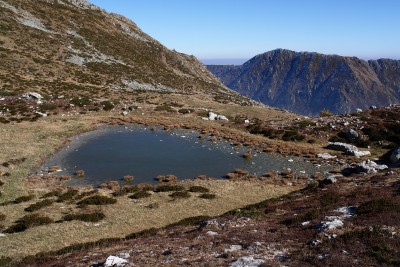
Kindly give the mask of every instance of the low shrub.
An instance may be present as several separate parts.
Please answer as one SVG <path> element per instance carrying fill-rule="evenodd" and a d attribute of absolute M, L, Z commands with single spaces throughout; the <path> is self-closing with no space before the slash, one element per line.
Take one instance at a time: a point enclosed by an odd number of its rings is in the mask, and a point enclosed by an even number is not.
<path fill-rule="evenodd" d="M 209 192 L 209 189 L 202 186 L 191 186 L 189 190 L 191 192 L 207 193 Z"/>
<path fill-rule="evenodd" d="M 285 132 L 282 137 L 282 140 L 287 141 L 303 141 L 305 138 L 305 136 L 301 134 L 294 130 L 288 130 L 290 131 L 285 131 Z"/>
<path fill-rule="evenodd" d="M 6 215 L 2 213 L 0 213 L 0 221 L 4 221 L 6 217 Z"/>
<path fill-rule="evenodd" d="M 113 193 L 113 196 L 117 197 L 118 196 L 123 196 L 130 193 L 134 193 L 140 191 L 140 189 L 136 186 L 130 186 L 128 187 L 124 187 L 121 189 Z"/>
<path fill-rule="evenodd" d="M 50 217 L 41 216 L 38 214 L 30 214 L 32 215 L 27 215 L 18 220 L 15 224 L 4 230 L 4 233 L 12 233 L 25 231 L 26 229 L 37 226 L 53 223 L 53 221 Z"/>
<path fill-rule="evenodd" d="M 105 196 L 99 195 L 94 195 L 96 196 L 89 197 L 82 200 L 77 203 L 79 206 L 94 205 L 105 205 L 114 204 L 118 201 L 116 199 Z"/>
<path fill-rule="evenodd" d="M 388 198 L 379 198 L 381 199 L 376 199 L 368 201 L 360 205 L 357 211 L 358 214 L 369 215 L 376 215 L 384 212 L 393 211 L 400 211 L 400 204 Z"/>
<path fill-rule="evenodd" d="M 183 109 L 179 109 L 178 112 L 182 114 L 187 114 L 195 112 L 194 111 L 194 109 L 181 108 Z"/>
<path fill-rule="evenodd" d="M 56 197 L 60 196 L 60 192 L 58 191 L 53 191 L 49 192 L 45 194 L 41 197 L 42 199 L 45 198 Z"/>
<path fill-rule="evenodd" d="M 140 191 L 138 192 L 137 192 L 129 197 L 129 198 L 134 199 L 140 199 L 150 197 L 152 194 L 146 191 Z"/>
<path fill-rule="evenodd" d="M 205 221 L 209 220 L 211 218 L 207 216 L 203 216 L 199 215 L 201 216 L 196 216 L 183 219 L 175 223 L 173 223 L 167 226 L 167 227 L 182 226 L 189 226 L 198 225 Z"/>
<path fill-rule="evenodd" d="M 78 196 L 79 191 L 75 189 L 71 189 L 71 190 L 66 191 L 68 192 L 63 193 L 60 195 L 59 196 L 56 201 L 57 202 L 59 203 L 62 202 L 69 200 L 72 200 L 77 194 Z"/>
<path fill-rule="evenodd" d="M 150 184 L 140 184 L 136 186 L 138 187 L 138 188 L 143 191 L 154 191 L 154 186 Z"/>
<path fill-rule="evenodd" d="M 106 217 L 104 213 L 100 212 L 92 212 L 94 213 L 89 213 L 73 214 L 69 214 L 64 216 L 63 219 L 64 221 L 81 220 L 79 221 L 90 222 L 97 222 L 102 220 Z"/>
<path fill-rule="evenodd" d="M 199 197 L 199 198 L 208 199 L 215 199 L 216 197 L 216 195 L 215 194 L 205 193 L 203 195 L 202 193 Z"/>
<path fill-rule="evenodd" d="M 28 212 L 32 212 L 51 205 L 55 202 L 54 201 L 49 199 L 46 199 L 44 200 L 31 205 L 24 209 L 24 210 Z"/>
<path fill-rule="evenodd" d="M 325 194 L 320 198 L 320 203 L 322 207 L 328 207 L 335 204 L 339 201 L 340 197 L 337 193 L 333 192 L 329 192 Z"/>
<path fill-rule="evenodd" d="M 8 257 L 0 257 L 0 266 L 9 267 L 13 266 L 12 262 L 12 258 Z"/>
<path fill-rule="evenodd" d="M 4 182 L 0 180 L 0 186 L 3 186 L 4 184 Z"/>
<path fill-rule="evenodd" d="M 33 199 L 34 197 L 33 195 L 29 195 L 27 196 L 22 196 L 17 198 L 12 202 L 15 204 L 19 204 L 25 202 L 27 202 Z"/>
<path fill-rule="evenodd" d="M 334 114 L 330 111 L 326 109 L 324 109 L 320 111 L 319 116 L 322 117 L 328 117 L 333 115 Z"/>
<path fill-rule="evenodd" d="M 186 191 L 179 191 L 175 192 L 169 195 L 170 197 L 175 198 L 190 198 L 190 193 Z"/>
<path fill-rule="evenodd" d="M 157 111 L 174 112 L 175 112 L 175 108 L 174 110 L 171 106 L 164 104 L 162 105 L 157 106 L 154 110 Z"/>
<path fill-rule="evenodd" d="M 80 200 L 84 198 L 85 197 L 98 193 L 98 190 L 96 189 L 94 190 L 92 190 L 83 192 L 75 197 L 74 196 L 74 200 Z"/>
<path fill-rule="evenodd" d="M 90 99 L 87 97 L 75 97 L 69 102 L 72 104 L 77 106 L 82 107 L 86 105 L 89 105 L 90 103 Z"/>
<path fill-rule="evenodd" d="M 114 108 L 114 104 L 113 104 L 109 101 L 102 101 L 101 104 L 103 106 L 103 110 L 108 111 L 112 110 Z"/>
<path fill-rule="evenodd" d="M 186 188 L 180 185 L 159 185 L 161 186 L 157 186 L 154 191 L 157 192 L 165 192 L 180 191 L 184 191 L 185 189 Z"/>
<path fill-rule="evenodd" d="M 232 212 L 234 216 L 235 215 L 242 217 L 255 218 L 259 218 L 263 216 L 263 211 L 255 208 L 252 208 L 248 209 L 237 209 Z"/>

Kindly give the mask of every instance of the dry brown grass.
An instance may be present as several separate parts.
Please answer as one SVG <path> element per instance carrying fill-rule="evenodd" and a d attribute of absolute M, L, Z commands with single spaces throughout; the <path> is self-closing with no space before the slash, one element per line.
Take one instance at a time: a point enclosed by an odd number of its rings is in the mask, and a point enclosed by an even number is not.
<path fill-rule="evenodd" d="M 183 184 L 188 188 L 192 186 L 203 186 L 210 189 L 210 194 L 214 194 L 218 197 L 212 200 L 195 197 L 172 202 L 168 192 L 157 193 L 148 198 L 133 201 L 127 197 L 118 197 L 118 201 L 115 205 L 100 207 L 107 217 L 96 226 L 92 223 L 73 221 L 35 227 L 22 232 L 3 237 L 0 246 L 0 257 L 9 256 L 16 258 L 52 250 L 56 250 L 75 243 L 80 243 L 97 240 L 103 238 L 122 237 L 130 233 L 139 231 L 153 227 L 161 227 L 188 217 L 203 215 L 212 216 L 275 196 L 285 194 L 297 188 L 290 186 L 280 186 L 258 181 L 240 181 L 234 182 L 223 180 L 199 180 L 193 181 L 187 181 Z M 2 207 L 2 213 L 6 214 L 6 219 L 1 223 L 7 227 L 20 218 L 25 214 L 24 209 L 36 202 L 39 197 L 53 184 L 52 180 L 45 182 L 37 180 L 38 184 L 31 183 L 26 179 L 31 171 L 66 142 L 68 137 L 92 129 L 98 123 L 110 121 L 110 113 L 100 112 L 92 115 L 76 115 L 65 119 L 59 116 L 53 116 L 41 119 L 34 123 L 23 122 L 18 124 L 1 125 L 2 136 L 0 144 L 0 162 L 5 162 L 13 158 L 27 157 L 26 161 L 17 166 L 11 166 L 6 170 L 12 175 L 3 179 L 5 183 L 2 187 L 3 194 L 0 198 L 0 202 L 8 201 L 29 193 L 37 196 L 34 200 L 16 205 L 9 205 Z M 192 117 L 177 118 L 173 117 L 164 117 L 162 124 L 175 127 L 192 126 L 196 129 L 214 129 L 225 130 L 228 136 L 244 136 L 247 140 L 264 141 L 262 137 L 252 136 L 237 129 L 226 128 L 218 123 L 204 121 L 200 118 Z M 72 203 L 55 203 L 40 210 L 41 214 L 47 216 L 55 221 L 62 219 L 64 213 L 79 212 Z M 143 116 L 138 114 L 132 114 L 122 119 L 121 115 L 111 119 L 116 124 L 126 123 L 122 120 L 153 125 L 160 124 L 160 119 L 158 115 Z M 156 203 L 159 208 L 155 209 L 145 208 Z M 94 212 L 89 209 L 85 212 Z"/>

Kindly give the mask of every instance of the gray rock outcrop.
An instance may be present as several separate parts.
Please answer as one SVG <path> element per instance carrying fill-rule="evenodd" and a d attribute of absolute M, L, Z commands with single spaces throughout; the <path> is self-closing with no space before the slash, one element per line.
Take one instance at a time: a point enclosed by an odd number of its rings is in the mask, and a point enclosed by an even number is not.
<path fill-rule="evenodd" d="M 392 163 L 400 163 L 400 147 L 399 147 L 395 149 L 394 149 L 391 154 L 390 157 L 391 164 Z"/>
<path fill-rule="evenodd" d="M 353 145 L 339 142 L 330 142 L 327 147 L 329 149 L 335 150 L 337 151 L 341 151 L 348 155 L 353 155 L 357 157 L 367 156 L 371 154 L 370 151 L 359 151 L 357 147 Z"/>

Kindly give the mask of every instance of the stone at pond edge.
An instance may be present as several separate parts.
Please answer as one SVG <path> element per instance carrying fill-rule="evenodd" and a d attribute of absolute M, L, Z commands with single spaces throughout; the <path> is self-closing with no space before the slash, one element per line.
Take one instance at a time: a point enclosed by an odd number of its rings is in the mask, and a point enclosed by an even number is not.
<path fill-rule="evenodd" d="M 357 147 L 353 145 L 339 142 L 330 142 L 327 147 L 329 149 L 335 150 L 337 151 L 341 151 L 348 155 L 353 155 L 357 157 L 366 156 L 371 154 L 370 151 L 359 151 Z"/>

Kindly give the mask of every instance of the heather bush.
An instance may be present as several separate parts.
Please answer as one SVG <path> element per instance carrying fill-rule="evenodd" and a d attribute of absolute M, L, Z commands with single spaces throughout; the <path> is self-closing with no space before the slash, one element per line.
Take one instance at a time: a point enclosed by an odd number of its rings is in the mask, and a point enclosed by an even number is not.
<path fill-rule="evenodd" d="M 79 191 L 75 189 L 71 189 L 66 192 L 59 195 L 56 201 L 57 202 L 63 202 L 68 200 L 72 200 L 77 194 L 78 196 Z"/>
<path fill-rule="evenodd" d="M 102 220 L 106 217 L 104 213 L 100 212 L 92 212 L 94 213 L 89 213 L 73 214 L 69 214 L 64 216 L 63 219 L 64 221 L 81 220 L 79 221 L 90 222 L 97 222 Z"/>
<path fill-rule="evenodd" d="M 190 193 L 186 191 L 179 191 L 175 192 L 169 195 L 170 197 L 175 198 L 190 198 Z"/>
<path fill-rule="evenodd" d="M 191 186 L 189 190 L 191 192 L 207 193 L 209 192 L 209 189 L 202 186 Z"/>
<path fill-rule="evenodd" d="M 4 230 L 4 233 L 12 233 L 25 231 L 26 229 L 37 226 L 49 224 L 53 222 L 54 221 L 50 218 L 45 216 L 41 216 L 38 214 L 30 214 L 32 215 L 27 215 L 18 220 L 15 224 Z"/>
<path fill-rule="evenodd" d="M 28 212 L 32 212 L 51 205 L 55 202 L 54 201 L 49 199 L 46 199 L 44 200 L 31 205 L 24 209 L 24 210 Z"/>
<path fill-rule="evenodd" d="M 161 186 L 157 186 L 154 191 L 157 192 L 166 192 L 177 191 L 181 191 L 185 190 L 185 187 L 184 187 L 180 185 L 159 185 Z"/>
<path fill-rule="evenodd" d="M 105 196 L 99 195 L 94 195 L 96 196 L 89 197 L 82 200 L 77 203 L 79 206 L 94 205 L 105 205 L 114 204 L 118 201 L 116 199 Z"/>
<path fill-rule="evenodd" d="M 203 195 L 202 193 L 199 197 L 199 198 L 208 199 L 215 199 L 216 197 L 216 195 L 215 194 L 205 193 Z"/>
<path fill-rule="evenodd" d="M 152 194 L 146 191 L 140 191 L 138 192 L 137 192 L 130 196 L 129 198 L 134 199 L 140 199 L 150 197 Z"/>
<path fill-rule="evenodd" d="M 33 195 L 29 195 L 27 196 L 22 196 L 17 198 L 12 202 L 15 204 L 19 204 L 25 202 L 27 202 L 33 199 L 34 197 Z"/>

